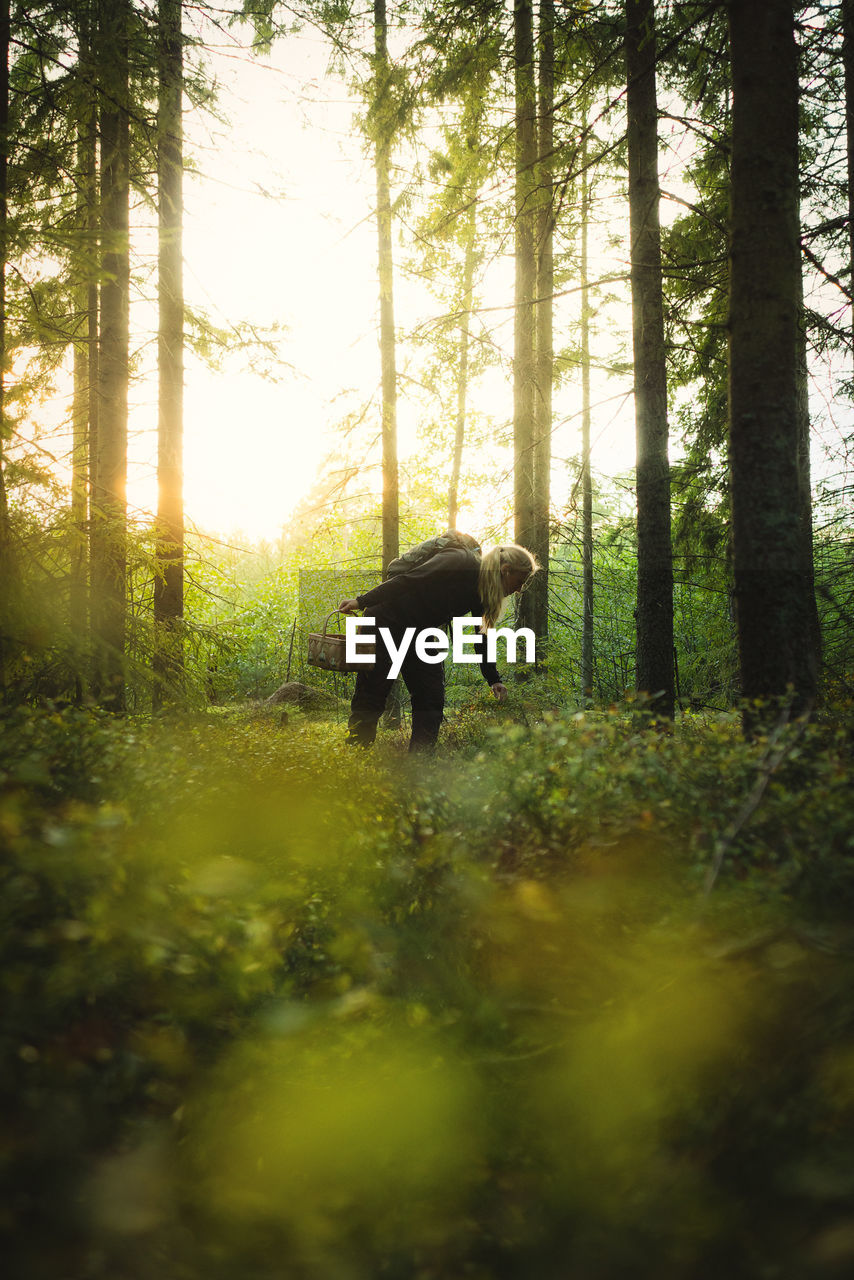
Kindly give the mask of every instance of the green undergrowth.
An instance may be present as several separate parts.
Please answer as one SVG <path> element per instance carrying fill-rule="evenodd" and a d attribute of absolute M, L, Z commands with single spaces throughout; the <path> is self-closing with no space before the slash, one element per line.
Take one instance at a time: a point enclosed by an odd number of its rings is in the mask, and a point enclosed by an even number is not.
<path fill-rule="evenodd" d="M 683 718 L 673 731 L 638 730 L 630 709 L 579 715 L 511 701 L 456 708 L 434 759 L 407 756 L 405 731 L 383 733 L 371 754 L 344 746 L 341 725 L 258 709 L 127 724 L 80 711 L 8 713 L 0 740 L 0 833 L 2 837 L 3 1167 L 7 1274 L 24 1278 L 279 1280 L 477 1277 L 835 1277 L 849 1274 L 854 1252 L 850 1199 L 854 1191 L 854 856 L 849 739 L 841 726 L 776 725 L 766 740 L 744 743 L 735 717 Z"/>

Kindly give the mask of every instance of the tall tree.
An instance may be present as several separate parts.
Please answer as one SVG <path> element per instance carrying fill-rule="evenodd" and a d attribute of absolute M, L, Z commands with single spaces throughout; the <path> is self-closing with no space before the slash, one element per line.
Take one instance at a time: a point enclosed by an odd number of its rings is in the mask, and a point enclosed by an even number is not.
<path fill-rule="evenodd" d="M 88 618 L 88 545 L 89 499 L 94 458 L 97 448 L 97 316 L 98 282 L 92 241 L 97 232 L 97 115 L 92 81 L 91 6 L 88 2 L 81 5 L 77 20 L 78 49 L 76 102 L 77 106 L 76 170 L 77 200 L 76 220 L 78 237 L 73 354 L 73 437 L 71 502 L 73 531 L 70 584 L 70 614 L 72 629 L 77 639 L 79 655 L 85 643 Z"/>
<path fill-rule="evenodd" d="M 399 554 L 399 497 L 397 431 L 397 385 L 393 290 L 392 218 L 390 185 L 391 115 L 391 81 L 388 51 L 386 0 L 374 0 L 374 113 L 379 285 L 380 293 L 380 336 L 382 397 L 382 570 Z"/>
<path fill-rule="evenodd" d="M 534 393 L 536 257 L 536 235 L 537 217 L 536 184 L 537 179 L 536 92 L 534 64 L 533 9 L 530 0 L 514 0 L 515 180 L 515 282 L 513 399 L 514 403 L 514 485 L 515 541 L 532 548 L 535 541 L 534 482 L 535 397 Z"/>
<path fill-rule="evenodd" d="M 581 686 L 583 698 L 592 701 L 594 672 L 594 598 L 591 449 L 590 315 L 589 242 L 590 198 L 590 176 L 588 164 L 588 110 L 585 102 L 582 120 L 582 138 L 580 184 L 580 259 L 579 263 L 580 285 L 580 357 L 582 384 L 581 455 L 582 523 L 582 607 Z"/>
<path fill-rule="evenodd" d="M 637 455 L 637 526 L 638 564 L 636 676 L 638 690 L 652 696 L 655 713 L 671 718 L 674 710 L 673 624 L 673 587 L 667 409 L 667 389 L 663 316 L 660 226 L 659 219 L 658 128 L 654 0 L 626 0 L 626 52 L 631 280 L 633 324 L 634 382 Z"/>
<path fill-rule="evenodd" d="M 12 550 L 5 476 L 7 332 L 6 317 L 6 285 L 8 242 L 8 163 L 9 129 L 10 0 L 2 0 L 0 11 L 0 697 L 6 686 L 8 635 L 8 597 L 12 576 Z"/>
<path fill-rule="evenodd" d="M 99 649 L 97 683 L 99 699 L 112 710 L 122 710 L 125 704 L 124 655 L 126 629 L 127 523 L 127 464 L 129 348 L 129 30 L 130 8 L 128 0 L 99 0 L 97 34 L 99 79 L 101 184 L 100 191 L 102 270 L 99 358 L 99 432 L 96 482 L 92 497 L 93 544 L 91 550 L 91 576 L 93 596 L 93 629 Z"/>
<path fill-rule="evenodd" d="M 448 528 L 456 528 L 458 513 L 458 498 L 465 433 L 468 384 L 470 327 L 476 257 L 477 219 L 477 201 L 475 193 L 470 200 L 464 233 L 464 259 L 457 373 L 456 419 L 448 502 Z"/>
<path fill-rule="evenodd" d="M 554 378 L 553 319 L 554 271 L 553 242 L 554 214 L 554 0 L 540 0 L 538 40 L 539 47 L 538 72 L 536 197 L 537 201 L 534 360 L 532 548 L 542 566 L 522 600 L 519 619 L 532 628 L 539 640 L 548 635 L 548 574 L 550 518 L 550 488 L 553 384 Z"/>
<path fill-rule="evenodd" d="M 849 287 L 854 292 L 854 0 L 841 0 L 841 8 L 843 39 L 843 59 L 845 94 L 846 141 L 847 159 L 848 249 Z M 852 349 L 854 349 L 854 305 L 851 311 Z"/>
<path fill-rule="evenodd" d="M 71 501 L 72 535 L 70 563 L 69 610 L 71 627 L 81 649 L 85 641 L 87 626 L 87 533 L 88 511 L 88 442 L 89 404 L 87 315 L 84 303 L 80 308 L 79 328 L 73 344 L 72 448 Z M 86 285 L 76 291 L 79 297 L 86 298 Z"/>
<path fill-rule="evenodd" d="M 159 0 L 158 150 L 159 300 L 158 358 L 159 380 L 157 558 L 154 592 L 154 609 L 156 634 L 154 704 L 160 705 L 166 684 L 178 682 L 183 666 L 180 628 L 184 604 L 183 425 L 184 307 L 182 241 L 183 201 L 183 133 L 182 120 L 183 52 L 181 0 Z"/>
<path fill-rule="evenodd" d="M 813 611 L 804 525 L 800 454 L 802 417 L 799 394 L 801 279 L 798 173 L 798 64 L 791 0 L 732 0 L 729 10 L 733 100 L 730 267 L 729 396 L 733 551 L 742 695 L 749 700 L 781 697 L 794 688 L 797 709 L 803 710 L 815 696 L 817 682 Z M 756 718 L 748 711 L 745 724 L 750 730 Z"/>

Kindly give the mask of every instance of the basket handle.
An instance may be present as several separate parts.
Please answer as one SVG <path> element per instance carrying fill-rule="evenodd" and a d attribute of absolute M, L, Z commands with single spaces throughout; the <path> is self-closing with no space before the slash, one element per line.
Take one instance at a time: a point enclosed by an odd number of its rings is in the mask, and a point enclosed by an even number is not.
<path fill-rule="evenodd" d="M 327 614 L 323 622 L 323 635 L 332 634 L 341 634 L 339 633 L 329 633 L 327 629 L 330 618 L 335 614 L 342 611 L 336 607 Z"/>

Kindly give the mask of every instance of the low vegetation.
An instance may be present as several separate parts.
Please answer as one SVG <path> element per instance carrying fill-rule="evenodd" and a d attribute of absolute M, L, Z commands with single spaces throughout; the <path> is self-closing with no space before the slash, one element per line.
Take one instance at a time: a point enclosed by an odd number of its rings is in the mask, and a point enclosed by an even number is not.
<path fill-rule="evenodd" d="M 683 716 L 673 732 L 638 731 L 632 707 L 587 714 L 547 710 L 517 688 L 506 707 L 482 700 L 452 709 L 439 754 L 426 764 L 405 755 L 406 731 L 383 733 L 373 754 L 349 750 L 335 721 L 260 707 L 130 723 L 78 709 L 8 712 L 0 761 L 4 1042 L 4 1201 L 10 1274 L 23 1277 L 353 1278 L 394 1277 L 843 1276 L 854 1258 L 850 1197 L 854 1184 L 854 849 L 850 725 L 778 723 L 767 739 L 745 744 L 735 715 Z"/>

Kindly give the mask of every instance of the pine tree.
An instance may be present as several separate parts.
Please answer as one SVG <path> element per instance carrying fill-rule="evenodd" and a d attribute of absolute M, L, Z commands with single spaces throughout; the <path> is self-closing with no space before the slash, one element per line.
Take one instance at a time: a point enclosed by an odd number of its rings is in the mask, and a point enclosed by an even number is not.
<path fill-rule="evenodd" d="M 448 529 L 455 529 L 457 525 L 459 488 L 465 435 L 469 363 L 470 328 L 476 258 L 477 222 L 477 207 L 476 198 L 471 198 L 464 231 L 464 259 L 457 370 L 456 414 L 454 440 L 448 499 Z"/>
<path fill-rule="evenodd" d="M 88 645 L 89 599 L 89 543 L 90 494 L 97 451 L 97 405 L 98 284 L 92 241 L 97 232 L 97 108 L 92 83 L 92 7 L 88 0 L 82 4 L 76 21 L 78 50 L 75 91 L 77 123 L 76 181 L 77 185 L 76 220 L 78 240 L 77 263 L 73 266 L 75 311 L 74 320 L 73 362 L 72 535 L 69 612 L 72 630 L 77 644 L 77 693 L 81 692 L 83 680 L 81 657 Z"/>
<path fill-rule="evenodd" d="M 843 35 L 842 57 L 844 72 L 846 135 L 847 173 L 848 253 L 849 287 L 854 293 L 854 0 L 841 0 L 841 12 Z M 854 351 L 854 304 L 851 310 L 852 344 L 852 351 Z"/>
<path fill-rule="evenodd" d="M 6 430 L 5 394 L 7 357 L 6 292 L 8 242 L 8 172 L 9 114 L 10 0 L 3 0 L 0 12 L 0 699 L 5 694 L 7 671 L 7 654 L 10 638 L 7 632 L 10 602 L 9 598 L 14 572 L 5 472 Z"/>
<path fill-rule="evenodd" d="M 579 262 L 580 292 L 580 361 L 582 385 L 581 452 L 582 527 L 582 628 L 580 669 L 582 698 L 592 700 L 594 688 L 594 598 L 591 447 L 590 308 L 589 258 L 590 176 L 588 168 L 588 109 L 585 103 L 582 115 L 582 141 L 579 182 L 580 255 Z"/>
<path fill-rule="evenodd" d="M 99 75 L 100 113 L 102 283 L 100 301 L 99 376 L 99 427 L 95 485 L 92 494 L 91 574 L 93 598 L 93 630 L 98 646 L 97 693 L 104 706 L 119 711 L 125 706 L 124 659 L 127 616 L 127 450 L 129 358 L 129 299 L 130 277 L 129 238 L 130 149 L 129 126 L 129 5 L 127 0 L 100 0 L 98 11 L 97 52 Z"/>
<path fill-rule="evenodd" d="M 540 641 L 548 636 L 548 584 L 551 475 L 552 401 L 554 375 L 553 318 L 554 268 L 553 247 L 555 185 L 554 180 L 554 117 L 555 59 L 554 6 L 551 0 L 540 0 L 538 37 L 538 69 L 536 199 L 537 207 L 534 360 L 532 534 L 530 548 L 538 558 L 540 570 L 522 599 L 519 611 L 520 624 L 531 626 Z"/>
<path fill-rule="evenodd" d="M 184 607 L 183 410 L 184 301 L 182 247 L 183 196 L 183 154 L 182 115 L 183 67 L 182 0 L 159 0 L 158 189 L 159 257 L 159 298 L 158 364 L 159 380 L 157 558 L 154 592 L 154 614 L 156 631 L 154 705 L 159 706 L 166 688 L 179 682 L 183 666 L 181 629 Z"/>
<path fill-rule="evenodd" d="M 801 285 L 798 165 L 798 66 L 791 4 L 786 0 L 733 0 L 729 12 L 733 99 L 730 280 L 730 450 L 734 568 L 742 694 L 747 700 L 783 698 L 792 689 L 797 710 L 805 709 L 816 695 L 817 677 L 799 459 L 802 424 L 799 385 Z M 756 724 L 755 714 L 749 709 L 745 717 L 748 730 Z"/>
<path fill-rule="evenodd" d="M 380 340 L 382 384 L 382 570 L 399 555 L 399 492 L 397 438 L 397 382 L 393 287 L 392 219 L 391 210 L 390 173 L 391 131 L 389 125 L 390 70 L 388 53 L 386 0 L 374 0 L 374 69 L 375 159 L 377 202 L 378 260 L 380 299 Z"/>
<path fill-rule="evenodd" d="M 673 577 L 670 526 L 670 484 L 660 236 L 656 75 L 656 39 L 653 0 L 626 0 L 626 48 L 629 191 L 635 406 L 637 446 L 637 541 L 638 567 L 636 675 L 638 689 L 652 697 L 652 710 L 672 719 L 674 708 L 673 647 Z"/>
<path fill-rule="evenodd" d="M 515 304 L 513 388 L 514 412 L 514 502 L 516 542 L 531 548 L 535 542 L 534 477 L 535 404 L 534 395 L 536 256 L 536 175 L 537 155 L 534 61 L 533 12 L 531 0 L 514 0 L 515 175 Z"/>

